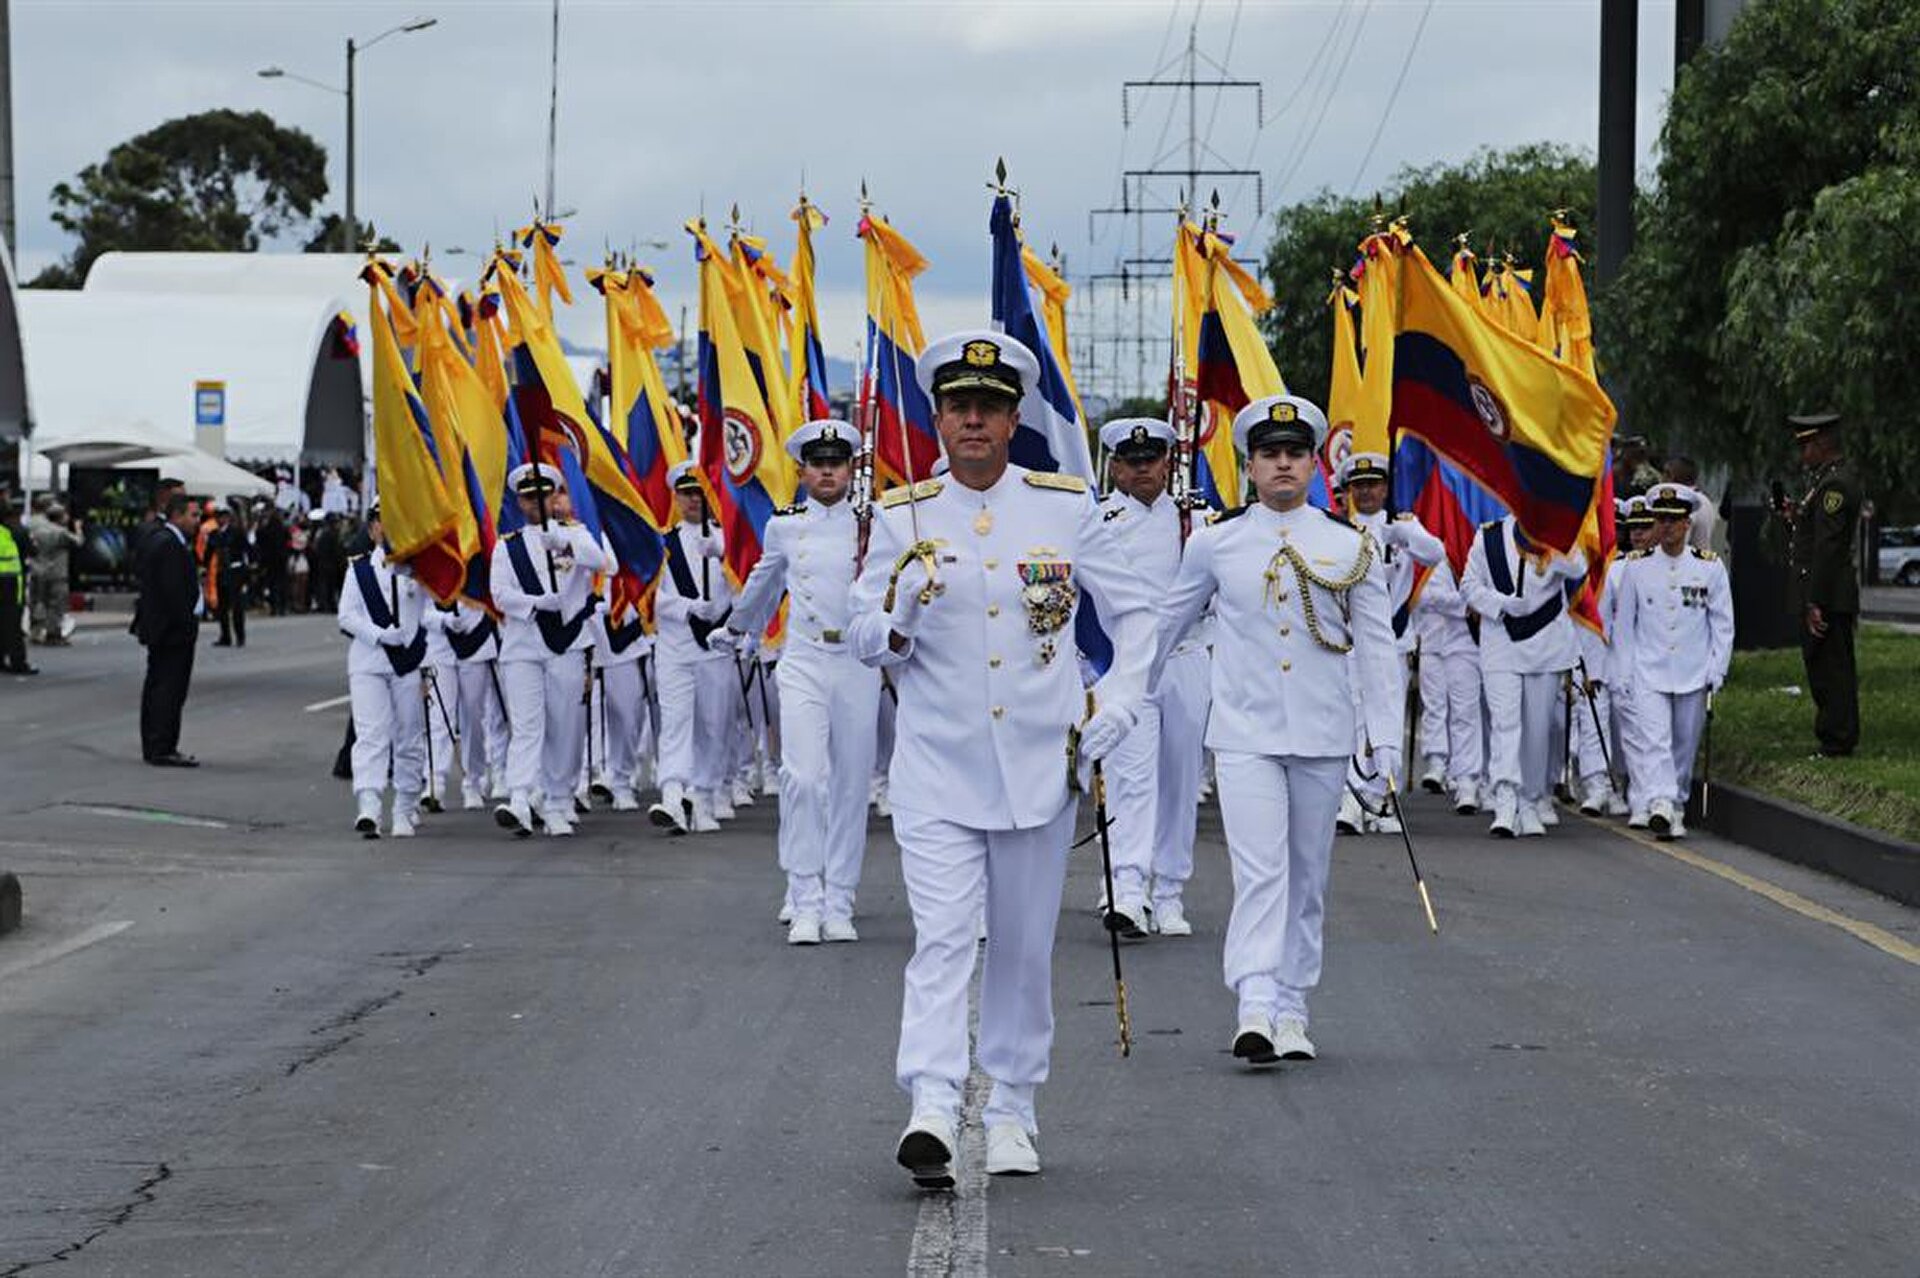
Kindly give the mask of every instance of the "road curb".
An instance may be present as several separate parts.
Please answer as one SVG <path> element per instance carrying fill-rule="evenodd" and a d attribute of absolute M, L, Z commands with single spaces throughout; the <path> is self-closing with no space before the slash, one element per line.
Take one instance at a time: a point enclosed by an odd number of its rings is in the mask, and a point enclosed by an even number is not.
<path fill-rule="evenodd" d="M 23 894 L 19 881 L 15 875 L 9 872 L 0 871 L 0 936 L 20 927 L 23 911 Z"/>
<path fill-rule="evenodd" d="M 1709 816 L 1700 816 L 1698 787 L 1689 806 L 1688 821 L 1730 840 L 1775 857 L 1829 873 L 1910 906 L 1920 906 L 1920 846 L 1815 811 L 1799 804 L 1730 784 L 1714 782 Z"/>

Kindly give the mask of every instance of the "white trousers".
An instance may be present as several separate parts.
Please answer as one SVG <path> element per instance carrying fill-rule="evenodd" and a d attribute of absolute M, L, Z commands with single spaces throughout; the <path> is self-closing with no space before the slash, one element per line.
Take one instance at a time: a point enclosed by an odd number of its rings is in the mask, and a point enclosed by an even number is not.
<path fill-rule="evenodd" d="M 671 782 L 703 792 L 716 789 L 727 772 L 739 692 L 731 659 L 724 654 L 706 655 L 690 660 L 657 654 L 655 666 L 661 715 L 658 746 L 657 778 L 663 787 Z"/>
<path fill-rule="evenodd" d="M 1609 781 L 1607 765 L 1618 757 L 1615 740 L 1607 739 L 1603 752 L 1601 730 L 1611 724 L 1613 698 L 1610 687 L 1603 684 L 1592 684 L 1593 700 L 1590 706 L 1586 696 L 1579 688 L 1576 675 L 1573 711 L 1575 727 L 1576 772 L 1583 785 Z"/>
<path fill-rule="evenodd" d="M 1445 760 L 1450 757 L 1449 713 L 1445 659 L 1423 645 L 1419 653 L 1418 682 L 1419 706 L 1415 747 L 1418 758 L 1408 761 L 1418 774 L 1421 758 Z"/>
<path fill-rule="evenodd" d="M 845 652 L 792 643 L 777 667 L 780 745 L 780 818 L 777 840 L 780 866 L 788 878 L 789 900 L 796 914 L 849 918 L 864 859 L 867 823 L 866 812 L 875 743 L 873 729 L 880 691 L 879 674 Z"/>
<path fill-rule="evenodd" d="M 969 1066 L 968 991 L 977 949 L 976 914 L 984 897 L 987 934 L 979 1004 L 978 1055 L 980 1069 L 995 1082 L 984 1116 L 986 1121 L 1017 1121 L 1034 1132 L 1033 1088 L 1047 1079 L 1052 1036 L 1051 958 L 1077 804 L 1070 801 L 1045 825 L 1031 829 L 983 831 L 895 808 L 893 824 L 915 927 L 915 951 L 907 965 L 896 1073 L 899 1084 L 913 1095 L 915 1110 L 934 1109 L 956 1116 Z"/>
<path fill-rule="evenodd" d="M 463 786 L 475 790 L 483 789 L 490 771 L 504 771 L 508 740 L 507 718 L 501 692 L 496 690 L 497 667 L 493 660 L 463 663 L 457 667 L 457 699 L 449 698 L 450 703 L 457 704 L 457 722 L 461 735 L 460 752 Z M 442 697 L 447 698 L 447 687 L 442 685 Z"/>
<path fill-rule="evenodd" d="M 1232 871 L 1235 894 L 1224 946 L 1223 973 L 1226 985 L 1238 995 L 1240 1012 L 1307 1019 L 1306 998 L 1321 974 L 1324 909 L 1337 810 L 1349 760 L 1342 758 L 1276 756 L 1215 750 L 1215 765 L 1223 825 Z"/>
<path fill-rule="evenodd" d="M 634 660 L 598 667 L 596 673 L 594 730 L 597 734 L 595 764 L 601 775 L 616 788 L 634 789 L 651 731 L 643 689 L 640 660 Z"/>
<path fill-rule="evenodd" d="M 884 782 L 888 775 L 894 744 L 897 703 L 896 697 L 889 692 L 883 677 L 882 691 L 878 704 L 875 729 L 876 744 L 874 780 Z"/>
<path fill-rule="evenodd" d="M 1423 657 L 1422 670 L 1423 698 L 1430 681 L 1436 696 L 1444 704 L 1445 732 L 1443 752 L 1447 759 L 1446 779 L 1456 787 L 1467 783 L 1480 784 L 1486 764 L 1482 679 L 1478 648 L 1469 647 L 1454 653 Z"/>
<path fill-rule="evenodd" d="M 1629 756 L 1637 741 L 1634 723 L 1634 698 L 1629 690 L 1623 688 L 1610 696 L 1612 761 L 1615 781 L 1628 795 L 1630 807 L 1643 811 L 1647 805 L 1645 801 L 1633 795 Z"/>
<path fill-rule="evenodd" d="M 582 700 L 589 653 L 582 649 L 538 661 L 504 660 L 497 662 L 508 704 L 509 738 L 506 772 L 510 796 L 530 800 L 542 797 L 548 805 L 570 807 L 584 752 L 585 708 Z"/>
<path fill-rule="evenodd" d="M 394 794 L 411 806 L 422 791 L 425 769 L 425 727 L 422 714 L 421 677 L 418 670 L 403 677 L 391 674 L 353 674 L 349 676 L 350 705 L 356 738 L 351 753 L 354 792 L 383 791 L 388 784 L 390 756 Z"/>
<path fill-rule="evenodd" d="M 437 664 L 429 662 L 421 667 L 423 708 L 431 766 L 425 783 L 435 796 L 443 794 L 452 773 L 457 750 L 453 728 L 457 721 L 457 700 L 458 668 L 456 663 Z"/>
<path fill-rule="evenodd" d="M 1158 772 L 1161 742 L 1161 716 L 1159 706 L 1150 700 L 1139 706 L 1135 723 L 1107 757 L 1103 766 L 1106 782 L 1115 905 L 1132 906 L 1146 900 L 1152 875 L 1160 797 Z"/>
<path fill-rule="evenodd" d="M 1174 653 L 1165 664 L 1155 699 L 1160 713 L 1158 800 L 1155 819 L 1152 901 L 1179 901 L 1192 872 L 1199 790 L 1204 759 L 1204 733 L 1210 706 L 1210 658 L 1205 647 L 1196 645 L 1191 651 Z"/>
<path fill-rule="evenodd" d="M 1494 787 L 1511 786 L 1523 800 L 1537 801 L 1547 795 L 1553 766 L 1559 761 L 1552 748 L 1556 720 L 1564 713 L 1560 696 L 1561 671 L 1535 673 L 1485 672 L 1483 682 L 1489 733 L 1486 781 Z"/>
<path fill-rule="evenodd" d="M 1663 693 L 1637 687 L 1633 692 L 1634 709 L 1630 719 L 1632 738 L 1627 752 L 1635 808 L 1642 809 L 1661 797 L 1670 799 L 1677 808 L 1683 807 L 1689 794 L 1695 754 L 1705 720 L 1706 696 L 1705 688 L 1683 693 Z"/>

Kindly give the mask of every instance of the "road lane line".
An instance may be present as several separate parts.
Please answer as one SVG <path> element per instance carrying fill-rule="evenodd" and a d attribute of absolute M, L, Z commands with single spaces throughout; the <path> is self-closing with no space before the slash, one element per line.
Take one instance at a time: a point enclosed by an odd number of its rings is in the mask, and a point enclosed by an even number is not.
<path fill-rule="evenodd" d="M 303 707 L 305 713 L 314 713 L 323 711 L 348 704 L 352 698 L 349 694 L 313 703 Z"/>
<path fill-rule="evenodd" d="M 920 1201 L 908 1261 L 908 1278 L 985 1278 L 987 1271 L 987 1196 L 989 1179 L 985 1171 L 985 1142 L 982 1115 L 992 1082 L 974 1063 L 964 1088 L 957 1143 L 954 1191 L 924 1193 Z M 976 968 L 970 999 L 970 1057 L 978 1045 L 978 972 Z"/>
<path fill-rule="evenodd" d="M 134 926 L 134 921 L 126 920 L 96 924 L 47 948 L 24 956 L 0 968 L 0 982 L 33 968 L 49 963 L 116 935 Z"/>
<path fill-rule="evenodd" d="M 1661 842 L 1631 829 L 1615 826 L 1593 818 L 1584 818 L 1588 823 L 1625 838 L 1639 845 L 1737 885 L 1807 918 L 1830 925 L 1895 958 L 1920 967 L 1920 947 L 1874 925 L 1826 907 L 1806 897 L 1703 854 L 1670 842 Z"/>

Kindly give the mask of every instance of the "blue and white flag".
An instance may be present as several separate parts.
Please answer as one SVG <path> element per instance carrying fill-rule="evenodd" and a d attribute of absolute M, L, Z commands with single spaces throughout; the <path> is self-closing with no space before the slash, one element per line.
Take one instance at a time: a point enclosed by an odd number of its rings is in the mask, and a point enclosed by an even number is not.
<path fill-rule="evenodd" d="M 1009 195 L 996 196 L 990 219 L 992 243 L 992 327 L 1025 344 L 1041 365 L 1038 383 L 1027 390 L 1020 407 L 1020 422 L 1011 444 L 1011 462 L 1032 470 L 1075 474 L 1098 488 L 1085 431 L 1068 379 L 1057 362 L 1041 310 L 1035 305 L 1022 263 L 1021 244 Z"/>

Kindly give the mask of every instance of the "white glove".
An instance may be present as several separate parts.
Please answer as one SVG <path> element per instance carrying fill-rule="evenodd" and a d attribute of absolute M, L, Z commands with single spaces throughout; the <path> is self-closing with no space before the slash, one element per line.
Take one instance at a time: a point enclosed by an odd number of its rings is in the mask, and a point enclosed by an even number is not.
<path fill-rule="evenodd" d="M 1401 750 L 1397 746 L 1385 745 L 1372 747 L 1372 765 L 1377 775 L 1383 778 L 1393 777 L 1397 786 L 1402 764 Z"/>
<path fill-rule="evenodd" d="M 902 567 L 894 586 L 894 602 L 890 617 L 890 629 L 906 638 L 912 638 L 916 634 L 927 605 L 921 602 L 923 593 L 927 593 L 932 580 L 926 564 L 920 558 L 912 558 Z"/>
<path fill-rule="evenodd" d="M 410 638 L 397 627 L 389 627 L 380 631 L 378 641 L 381 646 L 395 648 L 404 648 L 411 642 Z"/>
<path fill-rule="evenodd" d="M 1116 705 L 1101 706 L 1081 728 L 1080 749 L 1082 756 L 1090 762 L 1099 762 L 1109 755 L 1134 726 L 1135 716 L 1128 708 Z"/>
<path fill-rule="evenodd" d="M 721 651 L 733 650 L 737 645 L 741 637 L 737 632 L 725 627 L 721 627 L 710 632 L 708 636 L 708 646 L 710 650 Z"/>

